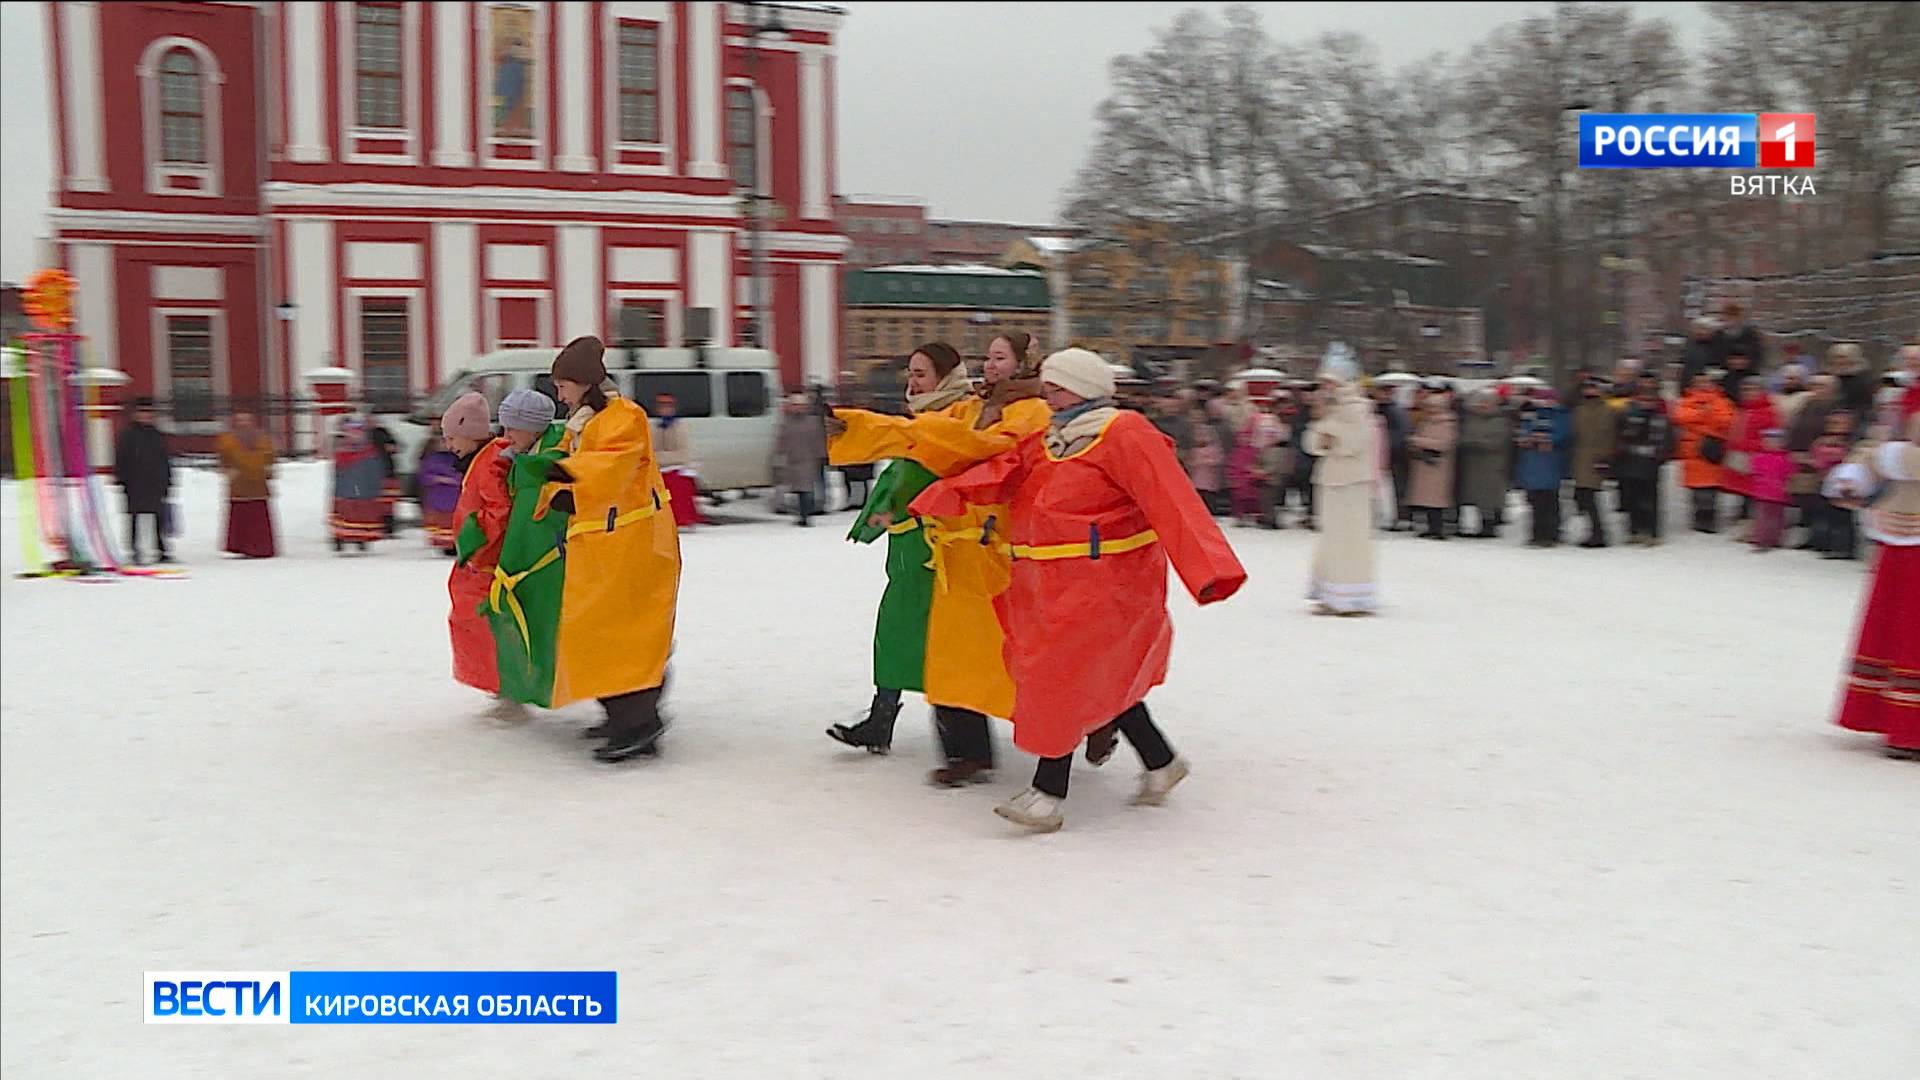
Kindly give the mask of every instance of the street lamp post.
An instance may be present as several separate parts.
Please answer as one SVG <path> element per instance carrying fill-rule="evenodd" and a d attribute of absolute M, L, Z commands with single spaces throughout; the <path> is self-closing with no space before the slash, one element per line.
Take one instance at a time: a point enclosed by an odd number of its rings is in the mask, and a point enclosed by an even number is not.
<path fill-rule="evenodd" d="M 759 56 L 763 40 L 775 41 L 784 40 L 787 33 L 777 8 L 770 4 L 750 0 L 747 4 L 747 62 L 750 127 L 749 137 L 753 150 L 752 182 L 746 186 L 744 197 L 749 218 L 751 319 L 749 323 L 750 346 L 764 347 L 766 340 L 766 298 L 763 236 L 768 196 L 762 193 L 762 188 L 770 185 L 771 178 L 761 175 L 762 152 L 758 78 Z"/>

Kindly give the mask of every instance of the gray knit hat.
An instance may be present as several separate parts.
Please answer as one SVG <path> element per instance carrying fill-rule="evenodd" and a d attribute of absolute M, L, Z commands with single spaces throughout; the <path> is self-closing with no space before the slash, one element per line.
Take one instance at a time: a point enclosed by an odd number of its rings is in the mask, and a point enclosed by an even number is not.
<path fill-rule="evenodd" d="M 543 431 L 553 422 L 556 412 L 556 406 L 553 400 L 543 393 L 530 389 L 518 389 L 508 394 L 502 401 L 498 409 L 499 423 L 504 430 Z"/>

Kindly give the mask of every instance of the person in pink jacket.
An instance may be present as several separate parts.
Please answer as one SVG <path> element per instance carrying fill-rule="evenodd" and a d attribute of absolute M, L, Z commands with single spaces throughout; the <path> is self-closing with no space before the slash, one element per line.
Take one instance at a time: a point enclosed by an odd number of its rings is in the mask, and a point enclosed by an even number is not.
<path fill-rule="evenodd" d="M 1754 504 L 1754 523 L 1749 539 L 1756 551 L 1769 551 L 1779 546 L 1783 532 L 1786 506 L 1789 501 L 1789 480 L 1794 470 L 1794 463 L 1786 448 L 1786 433 L 1778 427 L 1763 432 L 1760 438 L 1760 448 L 1752 453 L 1746 481 L 1748 493 Z"/>

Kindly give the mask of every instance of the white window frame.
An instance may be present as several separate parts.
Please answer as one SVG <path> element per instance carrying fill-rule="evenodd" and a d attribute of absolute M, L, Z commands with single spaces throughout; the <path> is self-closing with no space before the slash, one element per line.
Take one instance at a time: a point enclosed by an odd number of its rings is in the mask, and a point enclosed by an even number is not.
<path fill-rule="evenodd" d="M 549 44 L 553 31 L 550 15 L 552 3 L 532 3 L 528 0 L 490 0 L 474 5 L 479 17 L 472 20 L 475 31 L 474 47 L 480 84 L 473 89 L 473 107 L 478 110 L 480 146 L 475 149 L 484 168 L 530 171 L 547 171 L 546 152 L 551 143 L 551 104 L 548 94 L 548 66 L 552 59 Z M 498 8 L 522 7 L 531 9 L 534 25 L 533 139 L 498 138 L 493 131 L 492 92 L 491 18 Z M 495 142 L 531 146 L 531 157 L 525 160 L 494 157 L 493 149 Z"/>
<path fill-rule="evenodd" d="M 498 300 L 505 298 L 530 298 L 536 300 L 536 340 L 532 347 L 542 347 L 555 339 L 553 291 L 547 288 L 486 287 L 483 291 L 484 352 L 513 346 L 503 345 L 500 333 Z"/>
<path fill-rule="evenodd" d="M 676 26 L 670 4 L 657 2 L 612 2 L 602 5 L 605 14 L 602 27 L 605 95 L 603 144 L 606 149 L 604 168 L 611 173 L 662 175 L 673 175 L 677 118 Z M 619 27 L 622 20 L 657 23 L 659 57 L 657 67 L 659 86 L 657 96 L 660 112 L 659 141 L 650 143 L 625 142 L 620 139 Z M 622 150 L 658 152 L 663 156 L 659 165 L 623 164 L 619 159 Z"/>
<path fill-rule="evenodd" d="M 774 111 L 769 97 L 765 89 L 751 80 L 741 77 L 733 77 L 726 80 L 721 98 L 722 127 L 721 152 L 723 158 L 722 167 L 728 170 L 728 180 L 737 193 L 740 189 L 731 176 L 731 147 L 727 138 L 728 100 L 733 89 L 743 87 L 748 89 L 753 95 L 756 106 L 756 195 L 767 196 L 771 194 L 772 135 Z"/>
<path fill-rule="evenodd" d="M 364 392 L 365 380 L 361 318 L 365 299 L 406 299 L 408 304 L 408 390 L 411 397 L 432 389 L 428 384 L 428 360 L 425 342 L 425 320 L 429 315 L 425 302 L 425 288 L 418 286 L 351 286 L 344 291 L 345 342 L 349 369 L 355 373 L 357 384 Z"/>
<path fill-rule="evenodd" d="M 419 164 L 418 152 L 422 142 L 418 134 L 421 126 L 421 75 L 417 61 L 421 48 L 420 5 L 412 2 L 401 3 L 401 73 L 403 128 L 360 128 L 358 121 L 358 103 L 357 2 L 335 4 L 339 42 L 339 104 L 342 127 L 338 159 L 344 163 Z M 359 139 L 373 139 L 404 142 L 405 148 L 399 153 L 360 153 L 355 149 Z"/>
<path fill-rule="evenodd" d="M 167 319 L 172 316 L 205 317 L 209 319 L 212 356 L 213 396 L 216 402 L 230 397 L 230 378 L 226 311 L 222 307 L 206 306 L 166 305 L 162 302 L 151 309 L 151 345 L 153 360 L 154 385 L 157 390 L 164 387 L 169 400 L 173 399 L 171 361 L 168 348 Z M 225 424 L 215 408 L 215 415 L 205 421 L 192 421 L 174 424 L 174 430 L 181 434 L 213 434 L 224 430 Z"/>
<path fill-rule="evenodd" d="M 136 73 L 141 87 L 144 155 L 147 194 L 217 198 L 222 196 L 222 93 L 225 77 L 211 49 L 202 41 L 178 35 L 154 39 L 143 52 Z M 166 162 L 162 160 L 160 64 L 167 54 L 177 48 L 193 53 L 199 63 L 202 94 L 203 139 L 207 160 L 202 163 Z M 167 174 L 192 175 L 200 182 L 197 188 L 168 187 Z"/>

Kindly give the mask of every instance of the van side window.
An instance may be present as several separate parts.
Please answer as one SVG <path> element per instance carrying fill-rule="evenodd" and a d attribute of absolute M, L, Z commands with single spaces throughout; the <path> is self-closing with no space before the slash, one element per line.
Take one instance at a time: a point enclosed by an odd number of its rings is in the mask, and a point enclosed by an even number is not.
<path fill-rule="evenodd" d="M 707 372 L 671 372 L 637 371 L 633 373 L 630 399 L 652 413 L 659 395 L 668 394 L 674 396 L 678 416 L 685 418 L 707 418 L 713 415 L 711 374 Z"/>
<path fill-rule="evenodd" d="M 769 406 L 767 378 L 764 372 L 751 371 L 747 372 L 728 372 L 725 377 L 727 405 L 727 416 L 737 418 L 765 416 Z"/>

